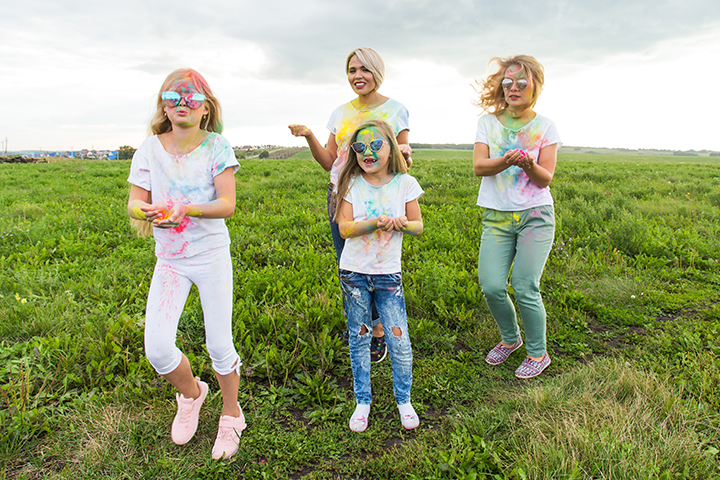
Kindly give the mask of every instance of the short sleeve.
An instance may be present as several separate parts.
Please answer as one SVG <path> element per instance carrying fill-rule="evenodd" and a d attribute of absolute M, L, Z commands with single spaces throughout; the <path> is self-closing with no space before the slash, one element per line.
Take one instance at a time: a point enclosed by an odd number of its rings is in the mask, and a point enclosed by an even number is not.
<path fill-rule="evenodd" d="M 405 203 L 407 203 L 417 199 L 425 193 L 419 184 L 419 182 L 412 176 L 408 175 L 408 183 L 405 196 Z"/>
<path fill-rule="evenodd" d="M 355 187 L 354 189 L 355 185 L 356 178 L 352 178 L 350 181 L 348 188 L 348 192 L 345 196 L 344 198 L 348 203 L 353 204 L 354 202 L 355 195 L 357 194 L 357 190 Z"/>
<path fill-rule="evenodd" d="M 334 135 L 338 134 L 337 133 L 337 126 L 338 118 L 340 115 L 340 111 L 342 107 L 337 107 L 332 113 L 327 123 L 326 128 Z"/>
<path fill-rule="evenodd" d="M 558 130 L 553 121 L 548 120 L 548 125 L 547 129 L 545 133 L 545 140 L 544 145 L 547 146 L 557 144 L 558 151 L 562 147 L 562 142 Z"/>
<path fill-rule="evenodd" d="M 212 177 L 214 178 L 228 168 L 233 168 L 233 174 L 239 169 L 239 163 L 236 157 L 233 149 L 229 142 L 225 138 L 220 135 L 218 135 L 214 140 L 212 160 Z"/>
<path fill-rule="evenodd" d="M 485 119 L 486 119 L 487 115 L 482 115 L 478 120 L 478 122 L 476 134 L 475 143 L 483 143 L 489 145 L 487 126 Z"/>
<path fill-rule="evenodd" d="M 151 177 L 149 164 L 148 151 L 149 151 L 148 138 L 135 152 L 132 159 L 130 173 L 127 181 L 132 184 L 148 191 L 152 191 Z"/>
<path fill-rule="evenodd" d="M 409 112 L 405 106 L 399 103 L 399 109 L 397 113 L 397 119 L 395 127 L 395 131 L 396 137 L 402 130 L 409 130 Z"/>

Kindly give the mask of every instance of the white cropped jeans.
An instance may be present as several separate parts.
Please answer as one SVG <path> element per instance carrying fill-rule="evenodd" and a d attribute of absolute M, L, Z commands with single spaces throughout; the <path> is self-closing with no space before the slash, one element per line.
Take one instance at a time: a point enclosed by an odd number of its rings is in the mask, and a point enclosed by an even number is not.
<path fill-rule="evenodd" d="M 203 310 L 207 349 L 211 359 L 213 368 L 219 375 L 226 375 L 235 370 L 239 373 L 240 359 L 233 342 L 232 331 L 233 276 L 229 245 L 187 258 L 167 259 L 158 258 L 149 291 L 146 312 L 145 335 L 145 349 L 148 360 L 157 372 L 162 375 L 169 374 L 179 366 L 183 355 L 176 345 L 176 339 L 179 320 L 193 283 L 197 286 Z"/>

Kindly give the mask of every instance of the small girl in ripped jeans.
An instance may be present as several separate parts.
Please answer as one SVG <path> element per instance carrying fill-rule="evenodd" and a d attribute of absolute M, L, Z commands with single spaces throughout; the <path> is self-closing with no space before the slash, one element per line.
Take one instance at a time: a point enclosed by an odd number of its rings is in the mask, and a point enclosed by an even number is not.
<path fill-rule="evenodd" d="M 402 283 L 401 260 L 403 233 L 421 235 L 423 227 L 418 198 L 424 193 L 416 179 L 407 174 L 407 165 L 399 148 L 392 128 L 383 120 L 371 120 L 361 125 L 352 135 L 348 160 L 341 171 L 337 187 L 336 216 L 341 236 L 347 240 L 340 261 L 340 279 L 349 333 L 349 346 L 357 406 L 349 421 L 350 430 L 361 432 L 367 428 L 371 401 L 369 344 L 371 340 L 372 322 L 371 307 L 374 303 L 381 318 L 391 359 L 394 392 L 403 428 L 412 429 L 419 425 L 419 419 L 410 402 L 410 392 L 412 384 L 412 355 Z"/>

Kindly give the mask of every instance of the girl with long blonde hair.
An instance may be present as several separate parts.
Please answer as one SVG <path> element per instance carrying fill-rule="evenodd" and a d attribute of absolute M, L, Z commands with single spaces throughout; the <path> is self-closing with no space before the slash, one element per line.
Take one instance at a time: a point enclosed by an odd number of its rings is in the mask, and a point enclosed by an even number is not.
<path fill-rule="evenodd" d="M 223 136 L 220 105 L 204 78 L 193 69 L 180 69 L 169 74 L 158 93 L 156 113 L 150 127 L 153 135 L 147 138 L 133 156 L 129 178 L 131 190 L 128 202 L 128 212 L 131 218 L 152 227 L 157 261 L 148 295 L 145 323 L 145 348 L 148 359 L 155 370 L 176 388 L 177 412 L 171 427 L 171 438 L 178 446 L 187 443 L 195 435 L 200 410 L 209 390 L 208 384 L 193 375 L 189 360 L 175 345 L 179 320 L 192 284 L 197 286 L 203 309 L 207 348 L 222 395 L 222 412 L 212 454 L 213 459 L 229 458 L 237 452 L 241 433 L 245 426 L 245 418 L 238 402 L 240 358 L 234 346 L 232 335 L 233 275 L 229 246 L 230 238 L 224 219 L 234 215 L 236 198 L 234 173 L 240 168 L 231 146 Z"/>

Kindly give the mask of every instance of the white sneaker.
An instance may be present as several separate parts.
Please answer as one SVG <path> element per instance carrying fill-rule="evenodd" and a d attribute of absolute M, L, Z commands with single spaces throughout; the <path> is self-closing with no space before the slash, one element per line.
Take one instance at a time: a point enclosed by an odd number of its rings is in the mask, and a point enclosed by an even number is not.
<path fill-rule="evenodd" d="M 362 405 L 358 404 L 349 421 L 349 428 L 353 431 L 359 433 L 363 432 L 367 429 L 368 425 L 368 419 L 369 415 L 370 405 Z"/>
<path fill-rule="evenodd" d="M 419 418 L 411 404 L 408 403 L 403 405 L 398 405 L 399 412 L 402 425 L 406 430 L 411 430 L 419 426 Z"/>

